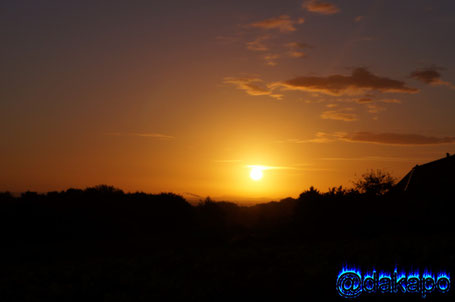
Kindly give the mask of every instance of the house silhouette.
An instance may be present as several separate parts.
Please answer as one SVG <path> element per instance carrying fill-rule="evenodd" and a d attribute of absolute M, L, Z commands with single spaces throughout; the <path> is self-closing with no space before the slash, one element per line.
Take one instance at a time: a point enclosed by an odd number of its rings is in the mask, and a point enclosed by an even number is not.
<path fill-rule="evenodd" d="M 417 165 L 398 182 L 394 187 L 394 191 L 414 195 L 422 195 L 426 196 L 430 195 L 434 197 L 445 197 L 453 195 L 455 187 L 455 155 L 451 155 L 447 152 L 446 157 L 421 165 Z"/>

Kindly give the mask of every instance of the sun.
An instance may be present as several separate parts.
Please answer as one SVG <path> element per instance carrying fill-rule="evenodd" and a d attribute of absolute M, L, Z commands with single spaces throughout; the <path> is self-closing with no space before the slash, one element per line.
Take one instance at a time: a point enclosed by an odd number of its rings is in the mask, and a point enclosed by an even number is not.
<path fill-rule="evenodd" d="M 263 173 L 261 167 L 254 166 L 251 168 L 250 177 L 251 179 L 255 181 L 258 181 L 262 179 L 263 175 Z"/>

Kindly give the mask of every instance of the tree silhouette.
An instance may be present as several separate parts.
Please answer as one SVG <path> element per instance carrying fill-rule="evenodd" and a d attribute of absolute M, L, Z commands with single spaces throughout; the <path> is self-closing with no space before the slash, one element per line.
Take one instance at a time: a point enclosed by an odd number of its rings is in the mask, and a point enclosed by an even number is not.
<path fill-rule="evenodd" d="M 387 192 L 392 188 L 396 181 L 394 177 L 389 173 L 380 169 L 374 170 L 373 169 L 363 174 L 359 179 L 353 181 L 354 187 L 357 190 L 361 193 L 372 196 L 379 196 L 383 195 Z"/>

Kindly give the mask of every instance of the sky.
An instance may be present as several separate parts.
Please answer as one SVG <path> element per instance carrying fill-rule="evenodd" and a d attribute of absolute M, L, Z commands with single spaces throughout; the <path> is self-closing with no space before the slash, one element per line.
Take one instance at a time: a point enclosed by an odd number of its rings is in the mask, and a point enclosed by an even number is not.
<path fill-rule="evenodd" d="M 450 0 L 337 0 L 165 1 L 38 1 L 4 0 L 0 7 L 0 191 L 22 192 L 28 190 L 42 192 L 109 184 L 129 192 L 174 192 L 188 198 L 211 198 L 247 201 L 296 197 L 312 185 L 322 191 L 335 186 L 352 187 L 352 182 L 370 169 L 381 169 L 400 179 L 414 166 L 455 153 L 455 57 L 455 2 Z M 260 171 L 263 177 L 256 181 L 249 174 Z"/>

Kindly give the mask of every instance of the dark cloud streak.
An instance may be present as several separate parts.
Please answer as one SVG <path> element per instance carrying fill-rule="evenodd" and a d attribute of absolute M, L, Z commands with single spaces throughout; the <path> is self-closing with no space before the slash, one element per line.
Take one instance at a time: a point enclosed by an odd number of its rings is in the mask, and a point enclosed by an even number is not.
<path fill-rule="evenodd" d="M 442 137 L 426 136 L 418 134 L 410 134 L 388 133 L 355 132 L 357 133 L 348 134 L 339 138 L 342 140 L 352 142 L 359 142 L 372 143 L 394 145 L 427 145 L 448 144 L 455 143 L 455 137 Z"/>
<path fill-rule="evenodd" d="M 310 76 L 302 76 L 282 82 L 275 83 L 274 86 L 279 86 L 285 89 L 292 90 L 299 90 L 303 91 L 324 93 L 324 94 L 337 96 L 342 95 L 358 95 L 370 91 L 402 93 L 417 93 L 418 89 L 408 87 L 405 82 L 384 77 L 377 76 L 373 74 L 365 68 L 357 68 L 352 71 L 352 74 L 347 76 L 343 75 L 331 75 L 326 77 Z"/>
<path fill-rule="evenodd" d="M 448 82 L 442 80 L 440 72 L 438 71 L 442 69 L 443 68 L 436 67 L 432 66 L 434 67 L 430 67 L 414 70 L 410 75 L 410 77 L 423 83 L 435 86 L 440 85 L 445 85 L 454 88 L 454 85 Z"/>

